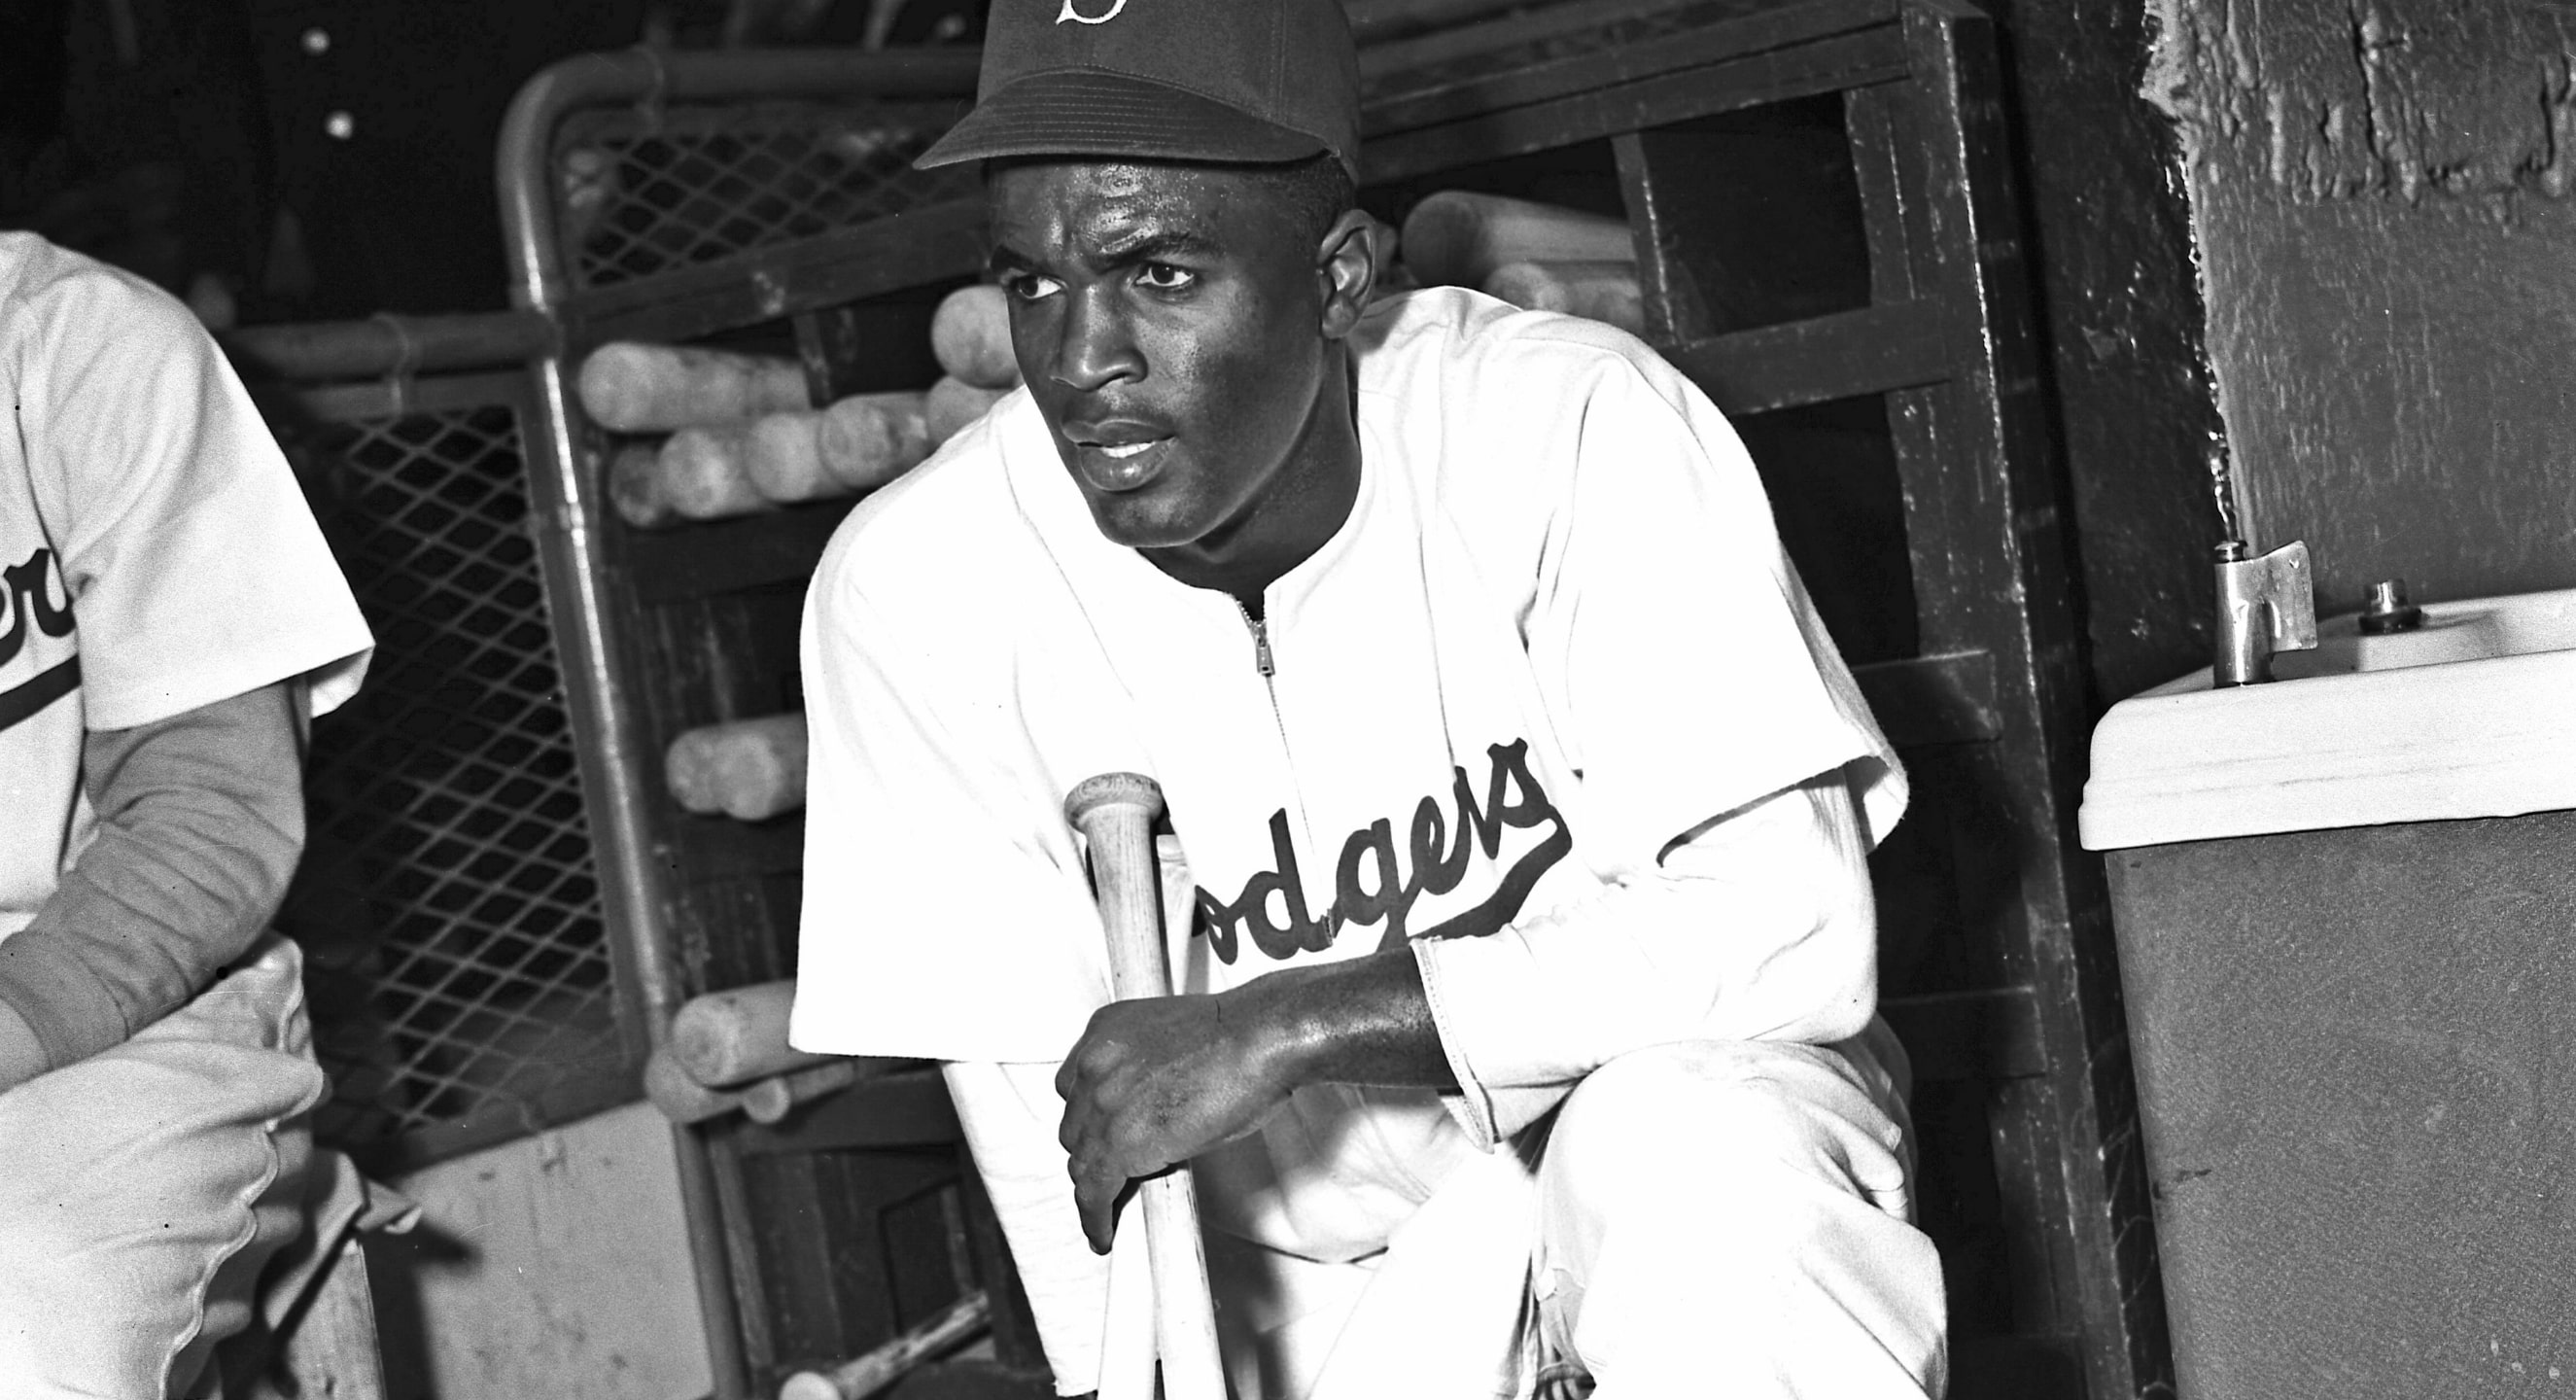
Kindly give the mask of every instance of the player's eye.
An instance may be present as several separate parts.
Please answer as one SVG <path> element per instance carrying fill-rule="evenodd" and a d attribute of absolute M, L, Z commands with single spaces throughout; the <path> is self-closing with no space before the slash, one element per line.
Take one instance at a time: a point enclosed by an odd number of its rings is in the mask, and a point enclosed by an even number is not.
<path fill-rule="evenodd" d="M 1179 291 L 1191 287 L 1196 282 L 1196 273 L 1167 263 L 1149 262 L 1141 265 L 1136 274 L 1139 285 L 1158 291 Z"/>
<path fill-rule="evenodd" d="M 1022 301 L 1038 301 L 1062 291 L 1063 284 L 1055 279 L 1032 273 L 1007 274 L 1000 278 L 1000 284 L 1011 298 Z"/>

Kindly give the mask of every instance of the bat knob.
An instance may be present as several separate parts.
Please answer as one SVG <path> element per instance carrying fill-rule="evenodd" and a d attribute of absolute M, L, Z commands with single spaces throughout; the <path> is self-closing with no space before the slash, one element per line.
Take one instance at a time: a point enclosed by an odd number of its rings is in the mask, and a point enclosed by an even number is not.
<path fill-rule="evenodd" d="M 1078 829 L 1087 830 L 1086 819 L 1096 812 L 1123 808 L 1140 810 L 1144 821 L 1149 824 L 1163 813 L 1164 802 L 1160 787 L 1152 778 L 1130 772 L 1108 772 L 1090 777 L 1075 785 L 1065 800 L 1064 810 L 1068 822 Z"/>

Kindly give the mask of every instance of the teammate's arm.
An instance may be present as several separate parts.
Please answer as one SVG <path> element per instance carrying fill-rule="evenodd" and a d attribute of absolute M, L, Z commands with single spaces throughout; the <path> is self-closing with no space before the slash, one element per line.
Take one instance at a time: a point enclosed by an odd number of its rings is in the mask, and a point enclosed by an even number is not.
<path fill-rule="evenodd" d="M 98 819 L 97 833 L 29 924 L 0 945 L 0 1090 L 120 1043 L 201 991 L 225 964 L 243 952 L 275 915 L 304 841 L 302 703 L 298 683 L 284 680 L 132 729 L 88 732 L 83 745 L 83 786 Z"/>

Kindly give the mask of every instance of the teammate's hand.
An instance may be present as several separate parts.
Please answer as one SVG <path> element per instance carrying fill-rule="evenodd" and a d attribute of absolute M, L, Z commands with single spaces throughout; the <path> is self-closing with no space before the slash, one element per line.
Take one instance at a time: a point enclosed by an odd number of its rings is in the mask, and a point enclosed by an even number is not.
<path fill-rule="evenodd" d="M 1250 1132 L 1289 1093 L 1272 1038 L 1254 1023 L 1242 999 L 1230 993 L 1149 998 L 1112 1003 L 1096 1012 L 1057 1074 L 1056 1087 L 1067 1104 L 1058 1137 L 1070 1155 L 1069 1171 L 1084 1232 L 1095 1252 L 1107 1254 L 1111 1246 L 1117 1203 L 1133 1182 L 1160 1173 L 1217 1144 Z"/>

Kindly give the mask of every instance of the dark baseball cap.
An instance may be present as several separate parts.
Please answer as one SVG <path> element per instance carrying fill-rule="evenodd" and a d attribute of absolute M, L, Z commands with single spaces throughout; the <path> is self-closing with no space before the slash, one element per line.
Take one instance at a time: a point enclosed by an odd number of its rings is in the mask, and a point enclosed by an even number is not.
<path fill-rule="evenodd" d="M 921 168 L 1007 156 L 1133 157 L 1220 162 L 1285 162 L 1331 151 L 1357 180 L 1359 148 L 1356 57 L 1341 0 L 992 0 L 975 108 L 915 162 Z"/>

